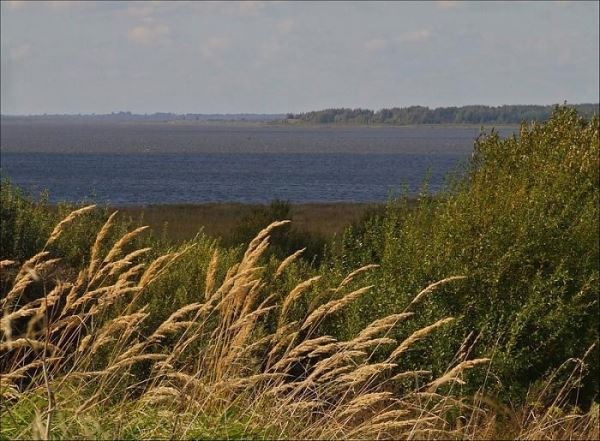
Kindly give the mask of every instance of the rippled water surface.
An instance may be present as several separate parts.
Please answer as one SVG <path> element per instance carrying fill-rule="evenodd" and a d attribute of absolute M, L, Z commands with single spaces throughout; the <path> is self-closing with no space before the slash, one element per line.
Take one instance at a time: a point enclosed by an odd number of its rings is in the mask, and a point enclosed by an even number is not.
<path fill-rule="evenodd" d="M 443 184 L 445 175 L 467 159 L 472 152 L 473 140 L 480 131 L 476 128 L 408 127 L 392 128 L 308 128 L 209 126 L 176 126 L 165 124 L 38 124 L 3 124 L 1 142 L 2 176 L 8 176 L 17 185 L 33 191 L 48 189 L 52 201 L 78 201 L 92 196 L 95 201 L 121 205 L 164 203 L 241 202 L 254 203 L 280 198 L 293 202 L 382 201 L 404 184 L 413 192 L 417 191 L 428 174 L 430 190 L 437 191 Z"/>

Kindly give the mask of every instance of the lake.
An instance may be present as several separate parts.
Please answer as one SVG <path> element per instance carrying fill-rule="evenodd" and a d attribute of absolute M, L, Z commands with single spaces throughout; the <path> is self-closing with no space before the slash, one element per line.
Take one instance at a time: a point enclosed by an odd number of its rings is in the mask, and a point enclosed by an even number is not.
<path fill-rule="evenodd" d="M 286 127 L 264 125 L 200 124 L 181 125 L 153 123 L 120 124 L 26 123 L 3 123 L 0 144 L 1 173 L 17 185 L 35 193 L 47 188 L 51 201 L 80 201 L 90 197 L 96 202 L 120 205 L 226 202 L 265 203 L 277 198 L 299 203 L 314 202 L 379 202 L 400 191 L 403 185 L 413 194 L 420 189 L 427 175 L 431 192 L 440 191 L 448 172 L 455 170 L 469 158 L 479 129 L 471 127 Z M 501 135 L 510 135 L 515 129 L 507 127 L 500 129 Z"/>

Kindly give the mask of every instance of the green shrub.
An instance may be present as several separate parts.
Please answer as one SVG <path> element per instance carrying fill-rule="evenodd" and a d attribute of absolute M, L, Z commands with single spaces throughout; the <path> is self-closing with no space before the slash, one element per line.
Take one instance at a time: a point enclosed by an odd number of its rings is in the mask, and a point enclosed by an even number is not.
<path fill-rule="evenodd" d="M 22 260 L 33 255 L 41 249 L 56 223 L 56 219 L 53 213 L 48 208 L 46 194 L 41 194 L 37 202 L 27 194 L 23 194 L 22 190 L 13 186 L 8 179 L 3 179 L 0 188 L 0 255 L 3 259 Z"/>
<path fill-rule="evenodd" d="M 48 201 L 48 196 L 45 192 L 36 197 L 11 184 L 8 179 L 2 179 L 0 194 L 0 258 L 19 261 L 23 261 L 31 257 L 42 249 L 52 231 L 58 222 L 75 209 L 84 206 L 84 203 L 62 203 L 52 206 Z M 107 207 L 100 207 L 79 219 L 70 229 L 68 235 L 59 238 L 51 247 L 63 257 L 64 265 L 77 268 L 88 261 L 90 249 L 96 232 L 106 221 L 112 210 Z M 113 238 L 125 233 L 132 223 L 131 219 L 121 217 L 111 232 Z"/>
<path fill-rule="evenodd" d="M 333 255 L 326 259 L 322 270 L 340 274 L 359 265 L 374 262 L 382 266 L 368 278 L 375 286 L 372 296 L 364 299 L 346 319 L 343 332 L 351 334 L 382 312 L 396 312 L 403 309 L 423 285 L 453 275 L 465 275 L 468 279 L 444 286 L 430 296 L 417 311 L 421 324 L 441 315 L 452 314 L 461 320 L 414 357 L 429 357 L 433 369 L 444 369 L 435 362 L 455 353 L 470 330 L 477 330 L 475 352 L 493 357 L 500 388 L 510 389 L 512 398 L 522 396 L 529 385 L 541 379 L 570 357 L 581 357 L 598 339 L 599 227 L 598 117 L 586 122 L 573 110 L 559 107 L 546 124 L 522 125 L 519 136 L 502 139 L 493 131 L 478 138 L 466 176 L 455 179 L 445 192 L 434 199 L 422 198 L 414 209 L 408 209 L 406 197 L 390 202 L 384 215 L 370 217 L 361 227 L 348 230 Z M 598 373 L 596 369 L 584 378 L 582 396 L 588 401 L 598 394 Z"/>

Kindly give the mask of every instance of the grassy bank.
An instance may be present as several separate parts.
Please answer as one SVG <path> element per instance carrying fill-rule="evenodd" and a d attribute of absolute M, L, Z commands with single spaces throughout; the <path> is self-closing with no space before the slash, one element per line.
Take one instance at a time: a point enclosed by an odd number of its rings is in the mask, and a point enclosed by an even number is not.
<path fill-rule="evenodd" d="M 110 214 L 109 210 L 85 208 L 68 215 L 73 206 L 51 210 L 4 183 L 2 190 L 2 392 L 2 437 L 111 438 L 301 438 L 598 439 L 598 336 L 599 230 L 598 119 L 583 121 L 574 111 L 562 108 L 544 125 L 523 126 L 519 138 L 501 139 L 493 133 L 479 139 L 466 176 L 454 179 L 436 199 L 424 194 L 415 202 L 402 197 L 389 202 L 385 208 L 369 211 L 332 240 L 276 221 L 289 217 L 291 208 L 281 201 L 243 215 L 225 239 L 202 233 L 180 243 L 139 228 L 131 213 Z"/>
<path fill-rule="evenodd" d="M 177 241 L 192 239 L 201 228 L 208 235 L 222 238 L 228 242 L 232 232 L 239 228 L 241 222 L 270 209 L 269 206 L 253 204 L 217 203 L 209 204 L 185 205 L 153 205 L 138 207 L 133 206 L 119 208 L 119 210 L 133 219 L 148 226 L 159 235 L 164 231 L 168 238 Z M 382 205 L 375 204 L 350 203 L 317 203 L 313 204 L 287 204 L 287 219 L 292 219 L 294 230 L 328 239 L 335 234 L 340 234 L 349 226 L 360 221 L 370 211 Z"/>

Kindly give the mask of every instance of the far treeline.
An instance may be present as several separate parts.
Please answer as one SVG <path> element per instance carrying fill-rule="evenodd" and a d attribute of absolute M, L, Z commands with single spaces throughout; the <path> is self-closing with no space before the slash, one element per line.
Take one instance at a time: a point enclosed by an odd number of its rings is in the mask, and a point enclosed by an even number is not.
<path fill-rule="evenodd" d="M 555 106 L 531 105 L 506 105 L 495 107 L 479 105 L 470 105 L 459 107 L 441 107 L 433 109 L 422 106 L 415 106 L 400 108 L 383 109 L 376 111 L 365 109 L 334 108 L 298 114 L 287 114 L 287 120 L 297 120 L 309 123 L 320 124 L 379 124 L 402 125 L 433 124 L 480 124 L 484 123 L 503 124 L 519 124 L 523 121 L 541 122 L 549 119 Z M 587 119 L 599 114 L 599 104 L 587 103 L 566 106 L 576 109 L 579 115 Z"/>

